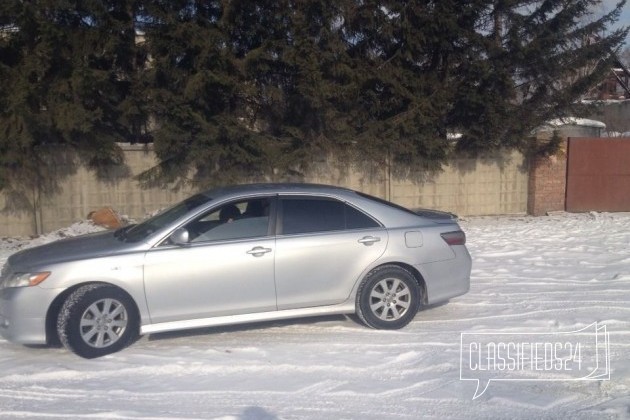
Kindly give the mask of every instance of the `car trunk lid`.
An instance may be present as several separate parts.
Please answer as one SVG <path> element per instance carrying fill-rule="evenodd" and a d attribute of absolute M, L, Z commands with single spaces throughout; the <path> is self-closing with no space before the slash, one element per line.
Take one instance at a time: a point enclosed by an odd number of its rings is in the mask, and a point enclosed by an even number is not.
<path fill-rule="evenodd" d="M 452 213 L 437 210 L 425 209 L 414 209 L 413 211 L 418 215 L 425 218 L 429 219 L 434 222 L 440 224 L 450 224 L 458 222 L 458 216 Z"/>

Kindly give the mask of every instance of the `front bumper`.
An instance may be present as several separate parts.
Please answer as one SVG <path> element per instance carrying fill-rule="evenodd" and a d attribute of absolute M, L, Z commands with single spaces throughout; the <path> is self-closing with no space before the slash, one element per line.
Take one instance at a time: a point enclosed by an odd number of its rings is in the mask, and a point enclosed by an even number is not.
<path fill-rule="evenodd" d="M 47 311 L 51 303 L 58 294 L 60 290 L 52 289 L 44 289 L 37 287 L 22 287 L 20 288 L 10 288 L 0 289 L 0 336 L 9 341 L 22 344 L 46 344 L 46 319 Z"/>

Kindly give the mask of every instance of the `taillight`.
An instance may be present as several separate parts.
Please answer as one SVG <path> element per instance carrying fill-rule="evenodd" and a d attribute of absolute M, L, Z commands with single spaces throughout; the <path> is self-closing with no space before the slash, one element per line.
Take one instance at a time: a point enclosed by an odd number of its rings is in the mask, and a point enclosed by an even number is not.
<path fill-rule="evenodd" d="M 466 237 L 464 232 L 462 231 L 452 231 L 454 232 L 450 232 L 442 233 L 441 236 L 447 244 L 451 246 L 456 245 L 465 245 L 466 241 Z"/>

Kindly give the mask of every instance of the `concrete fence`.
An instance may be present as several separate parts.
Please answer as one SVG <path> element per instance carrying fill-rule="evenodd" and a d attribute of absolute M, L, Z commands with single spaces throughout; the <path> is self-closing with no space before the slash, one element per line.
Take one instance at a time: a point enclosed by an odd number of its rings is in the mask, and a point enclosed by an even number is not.
<path fill-rule="evenodd" d="M 413 208 L 420 207 L 439 209 L 465 215 L 523 214 L 527 212 L 528 189 L 528 174 L 526 160 L 518 151 L 482 159 L 457 159 L 445 166 L 442 171 L 425 179 L 397 179 L 387 167 L 366 170 L 359 166 L 352 168 L 338 166 L 330 162 L 321 162 L 305 177 L 304 182 L 324 183 L 349 187 Z M 40 209 L 35 212 L 15 214 L 0 214 L 0 236 L 27 236 L 42 232 L 46 233 L 85 219 L 90 212 L 109 205 L 122 215 L 141 220 L 149 213 L 173 204 L 195 192 L 192 187 L 174 191 L 168 188 L 141 188 L 134 176 L 156 164 L 156 158 L 151 149 L 141 146 L 124 146 L 124 152 L 129 173 L 104 181 L 98 180 L 94 174 L 83 168 L 62 183 L 60 193 L 44 200 Z M 0 194 L 0 208 L 6 204 L 6 197 Z"/>

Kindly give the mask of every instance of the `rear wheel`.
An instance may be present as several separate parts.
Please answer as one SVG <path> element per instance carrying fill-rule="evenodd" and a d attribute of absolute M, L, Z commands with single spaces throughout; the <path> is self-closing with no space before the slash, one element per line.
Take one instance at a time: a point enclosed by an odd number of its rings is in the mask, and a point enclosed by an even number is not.
<path fill-rule="evenodd" d="M 415 316 L 419 308 L 421 295 L 417 281 L 409 271 L 397 266 L 384 266 L 376 269 L 368 274 L 359 287 L 356 306 L 359 318 L 367 325 L 373 328 L 384 329 L 398 329 L 407 325 Z"/>
<path fill-rule="evenodd" d="M 132 300 L 125 292 L 111 285 L 99 284 L 91 284 L 79 288 L 70 295 L 60 310 L 57 322 L 57 329 L 59 337 L 64 346 L 78 355 L 85 358 L 94 358 L 117 352 L 132 343 L 139 336 L 139 315 L 135 305 Z"/>

